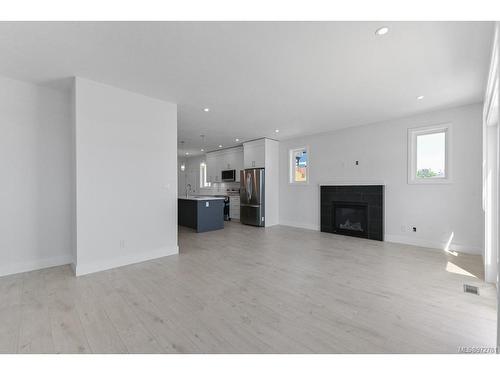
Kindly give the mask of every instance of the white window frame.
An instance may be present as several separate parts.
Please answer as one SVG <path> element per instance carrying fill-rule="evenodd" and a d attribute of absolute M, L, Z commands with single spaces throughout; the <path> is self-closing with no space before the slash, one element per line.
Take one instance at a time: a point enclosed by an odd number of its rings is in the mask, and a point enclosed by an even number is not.
<path fill-rule="evenodd" d="M 200 163 L 200 182 L 199 184 L 200 188 L 204 188 L 211 187 L 211 182 L 208 182 L 207 179 L 207 168 L 206 161 L 205 163 L 204 161 Z"/>
<path fill-rule="evenodd" d="M 294 185 L 300 186 L 301 185 L 308 185 L 310 180 L 310 153 L 309 146 L 303 146 L 299 147 L 296 147 L 292 149 L 289 149 L 289 184 Z M 306 151 L 307 155 L 307 162 L 308 162 L 307 166 L 306 181 L 295 181 L 294 176 L 295 168 L 295 163 L 293 159 L 293 154 L 298 151 Z"/>
<path fill-rule="evenodd" d="M 452 183 L 452 172 L 451 157 L 452 123 L 446 123 L 442 124 L 408 129 L 408 184 L 435 184 Z M 416 176 L 417 170 L 417 137 L 423 135 L 432 134 L 445 132 L 445 177 L 420 178 Z"/>

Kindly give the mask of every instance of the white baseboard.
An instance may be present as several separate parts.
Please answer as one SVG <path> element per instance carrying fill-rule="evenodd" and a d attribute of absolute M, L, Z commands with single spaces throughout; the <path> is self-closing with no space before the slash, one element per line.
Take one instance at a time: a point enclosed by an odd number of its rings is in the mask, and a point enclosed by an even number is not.
<path fill-rule="evenodd" d="M 42 259 L 38 259 L 29 261 L 10 264 L 7 266 L 0 266 L 0 276 L 4 276 L 19 273 L 27 272 L 41 269 L 69 264 L 73 262 L 73 257 L 70 255 L 64 255 L 60 256 Z"/>
<path fill-rule="evenodd" d="M 178 254 L 179 250 L 178 246 L 170 248 L 165 247 L 146 252 L 142 252 L 138 254 L 130 254 L 120 257 L 115 257 L 111 259 L 100 260 L 96 262 L 85 263 L 79 262 L 76 266 L 75 275 L 80 276 L 92 273 L 133 264 L 167 256 Z"/>
<path fill-rule="evenodd" d="M 312 224 L 303 223 L 299 223 L 290 221 L 280 221 L 279 225 L 294 227 L 304 229 L 319 231 L 320 229 L 320 227 Z"/>
<path fill-rule="evenodd" d="M 405 244 L 423 247 L 439 250 L 443 251 L 448 243 L 442 242 L 409 237 L 410 236 L 399 235 L 385 234 L 384 238 L 386 242 L 400 243 Z M 452 242 L 449 247 L 449 250 L 464 253 L 478 255 L 482 255 L 482 249 L 476 246 L 472 246 L 455 243 Z"/>
<path fill-rule="evenodd" d="M 437 241 L 427 240 L 400 235 L 385 234 L 383 239 L 387 242 L 399 243 L 439 250 L 443 250 L 446 246 L 446 243 Z M 470 254 L 478 255 L 482 255 L 483 251 L 480 247 L 455 243 L 451 243 L 449 248 L 453 251 Z M 319 231 L 320 227 L 312 224 L 304 223 L 300 223 L 289 221 L 280 221 L 280 225 L 294 227 L 304 229 Z"/>

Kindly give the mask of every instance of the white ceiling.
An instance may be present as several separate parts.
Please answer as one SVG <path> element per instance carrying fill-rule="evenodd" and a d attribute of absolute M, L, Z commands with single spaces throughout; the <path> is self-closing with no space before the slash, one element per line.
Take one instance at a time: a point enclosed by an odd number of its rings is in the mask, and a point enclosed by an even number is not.
<path fill-rule="evenodd" d="M 486 83 L 493 25 L 486 22 L 100 22 L 0 22 L 0 74 L 37 83 L 57 86 L 72 76 L 80 76 L 177 103 L 179 112 L 179 139 L 186 142 L 181 152 L 199 153 L 201 142 L 200 134 L 206 134 L 206 149 L 216 149 L 218 144 L 233 146 L 237 137 L 243 140 L 267 136 L 279 139 L 370 123 L 440 108 L 481 101 Z M 390 27 L 389 34 L 377 37 L 373 32 L 383 24 Z M 424 100 L 415 100 L 418 95 L 425 95 Z M 212 109 L 207 113 L 202 110 L 206 107 Z"/>

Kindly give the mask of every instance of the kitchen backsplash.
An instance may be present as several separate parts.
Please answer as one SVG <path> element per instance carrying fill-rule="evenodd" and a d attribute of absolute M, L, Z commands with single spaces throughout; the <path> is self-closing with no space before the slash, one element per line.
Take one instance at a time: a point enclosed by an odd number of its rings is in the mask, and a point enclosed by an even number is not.
<path fill-rule="evenodd" d="M 183 197 L 186 193 L 186 186 L 190 184 L 190 194 L 195 195 L 219 195 L 226 194 L 228 189 L 231 190 L 237 190 L 241 187 L 239 182 L 235 182 L 213 183 L 211 187 L 200 188 L 200 163 L 205 159 L 201 156 L 188 158 L 180 158 L 178 161 L 178 195 Z M 180 168 L 183 163 L 186 169 L 183 172 Z"/>
<path fill-rule="evenodd" d="M 214 195 L 215 194 L 225 194 L 229 188 L 229 190 L 236 190 L 240 188 L 240 186 L 239 182 L 228 182 L 224 183 L 214 183 L 211 187 L 203 188 L 199 188 L 200 194 Z"/>

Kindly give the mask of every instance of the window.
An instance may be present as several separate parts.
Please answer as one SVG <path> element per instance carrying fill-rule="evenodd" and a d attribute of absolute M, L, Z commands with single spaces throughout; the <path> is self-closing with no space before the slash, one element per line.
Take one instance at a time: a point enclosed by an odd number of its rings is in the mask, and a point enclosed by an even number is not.
<path fill-rule="evenodd" d="M 450 142 L 451 126 L 447 124 L 429 127 L 409 129 L 408 134 L 408 183 L 445 183 L 450 182 L 450 162 L 449 158 L 450 152 Z"/>
<path fill-rule="evenodd" d="M 291 184 L 304 184 L 308 183 L 309 154 L 306 147 L 302 147 L 300 148 L 291 150 L 289 155 L 290 159 L 290 174 L 289 178 Z"/>
<path fill-rule="evenodd" d="M 207 172 L 206 163 L 204 162 L 203 161 L 200 165 L 200 188 L 210 187 L 212 183 L 208 182 L 207 181 Z"/>

